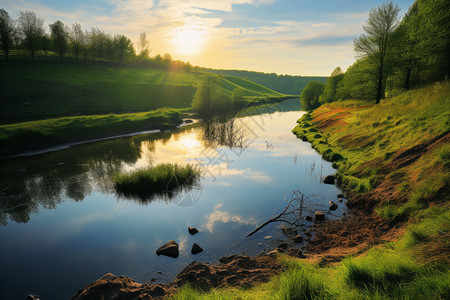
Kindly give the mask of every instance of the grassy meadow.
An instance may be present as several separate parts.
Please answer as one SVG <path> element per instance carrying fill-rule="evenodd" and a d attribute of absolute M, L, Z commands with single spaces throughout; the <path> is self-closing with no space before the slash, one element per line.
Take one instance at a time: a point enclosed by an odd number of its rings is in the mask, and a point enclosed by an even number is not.
<path fill-rule="evenodd" d="M 181 114 L 190 112 L 192 100 L 204 72 L 169 71 L 145 67 L 140 67 L 111 64 L 85 64 L 45 62 L 28 63 L 24 62 L 8 63 L 1 62 L 0 87 L 2 98 L 0 105 L 0 157 L 20 152 L 39 149 L 65 143 L 144 130 L 173 128 L 181 123 Z M 219 86 L 225 94 L 231 95 L 236 88 L 242 88 L 245 92 L 245 100 L 249 106 L 272 99 L 285 99 L 285 95 L 244 79 L 232 76 L 219 76 Z"/>
<path fill-rule="evenodd" d="M 164 107 L 177 108 L 190 108 L 198 84 L 204 73 L 200 72 L 170 71 L 142 67 L 124 66 L 109 64 L 70 64 L 44 63 L 18 63 L 10 64 L 2 63 L 0 75 L 0 89 L 2 93 L 2 100 L 0 104 L 0 120 L 2 124 L 61 117 L 108 114 L 119 114 L 135 112 L 144 112 Z M 220 76 L 220 87 L 229 95 L 238 87 L 244 88 L 248 101 L 253 102 L 262 97 L 276 98 L 284 95 L 247 80 L 232 76 Z"/>

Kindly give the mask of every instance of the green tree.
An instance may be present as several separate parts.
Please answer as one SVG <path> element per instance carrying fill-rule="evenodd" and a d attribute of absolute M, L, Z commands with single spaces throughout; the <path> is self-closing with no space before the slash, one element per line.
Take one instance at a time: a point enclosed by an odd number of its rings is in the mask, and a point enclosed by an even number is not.
<path fill-rule="evenodd" d="M 367 59 L 359 59 L 349 67 L 344 75 L 342 80 L 337 84 L 336 95 L 335 94 L 336 99 L 341 100 L 352 98 L 359 99 L 373 100 L 376 96 L 377 92 L 377 87 L 372 83 L 376 80 L 377 76 L 376 68 L 372 65 L 370 60 L 366 58 Z"/>
<path fill-rule="evenodd" d="M 320 97 L 319 102 L 322 104 L 331 102 L 336 101 L 336 92 L 338 83 L 343 79 L 344 75 L 340 67 L 337 67 L 331 74 L 327 79 L 324 89 L 323 93 Z"/>
<path fill-rule="evenodd" d="M 416 0 L 412 6 L 408 15 L 407 22 L 409 38 L 415 46 L 415 52 L 416 56 L 421 58 L 422 67 L 427 69 L 423 71 L 429 72 L 428 81 L 432 81 L 439 80 L 450 74 L 450 1 L 446 0 Z"/>
<path fill-rule="evenodd" d="M 118 61 L 122 63 L 125 60 L 129 57 L 134 55 L 134 51 L 133 46 L 131 40 L 124 35 L 116 35 L 114 38 L 114 43 L 115 51 L 117 54 Z"/>
<path fill-rule="evenodd" d="M 48 34 L 44 33 L 41 38 L 40 45 L 41 50 L 43 51 L 45 56 L 47 56 L 47 53 L 51 50 L 52 46 L 52 42 L 50 37 Z"/>
<path fill-rule="evenodd" d="M 354 45 L 355 51 L 359 53 L 361 57 L 369 59 L 374 67 L 377 75 L 374 83 L 377 89 L 376 100 L 377 105 L 383 97 L 384 99 L 384 82 L 386 77 L 385 68 L 386 60 L 392 49 L 395 41 L 393 35 L 399 23 L 398 15 L 400 8 L 391 2 L 382 5 L 376 8 L 371 9 L 366 25 L 362 26 L 365 33 L 358 38 L 354 40 Z"/>
<path fill-rule="evenodd" d="M 39 45 L 41 38 L 44 34 L 44 30 L 43 26 L 44 22 L 42 19 L 38 18 L 34 12 L 26 11 L 20 11 L 18 20 L 19 28 L 24 40 L 24 44 L 26 48 L 30 54 L 33 61 L 35 56 L 36 51 L 39 49 Z"/>
<path fill-rule="evenodd" d="M 315 81 L 311 81 L 305 87 L 300 95 L 300 101 L 302 109 L 307 111 L 310 110 L 314 109 L 320 106 L 319 98 L 322 94 L 324 90 L 325 85 L 322 83 Z"/>
<path fill-rule="evenodd" d="M 69 31 L 67 27 L 59 20 L 54 23 L 49 25 L 50 29 L 52 44 L 55 51 L 59 56 L 61 60 L 63 57 L 67 52 L 69 44 Z"/>
<path fill-rule="evenodd" d="M 232 102 L 230 97 L 221 91 L 220 85 L 219 87 L 220 80 L 219 76 L 212 74 L 204 74 L 201 81 L 197 91 L 193 99 L 192 103 L 192 107 L 198 114 L 201 118 L 208 119 L 214 117 L 215 115 L 228 113 L 231 109 Z"/>
<path fill-rule="evenodd" d="M 1 48 L 5 53 L 7 62 L 8 60 L 9 62 L 9 51 L 13 48 L 16 33 L 13 20 L 11 19 L 9 15 L 4 9 L 0 9 L 0 42 Z"/>
<path fill-rule="evenodd" d="M 73 53 L 75 56 L 77 62 L 79 57 L 81 50 L 82 52 L 83 46 L 84 33 L 83 31 L 80 24 L 76 23 L 72 25 L 72 29 L 70 33 L 70 42 Z"/>

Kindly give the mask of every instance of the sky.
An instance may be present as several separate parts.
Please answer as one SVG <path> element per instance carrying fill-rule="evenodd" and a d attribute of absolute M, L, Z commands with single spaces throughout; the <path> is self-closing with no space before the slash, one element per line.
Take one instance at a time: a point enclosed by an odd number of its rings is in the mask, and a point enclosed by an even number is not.
<path fill-rule="evenodd" d="M 168 53 L 175 59 L 185 61 L 199 66 L 220 69 L 234 69 L 293 75 L 312 76 L 328 76 L 338 65 L 345 71 L 355 60 L 355 54 L 353 50 L 353 39 L 363 33 L 362 27 L 366 22 L 370 9 L 386 2 L 382 0 L 313 0 L 136 0 L 0 0 L 0 7 L 6 10 L 13 19 L 17 18 L 19 11 L 34 11 L 44 22 L 48 31 L 48 25 L 59 19 L 67 25 L 78 23 L 86 30 L 96 27 L 110 34 L 126 34 L 137 46 L 140 33 L 145 32 L 150 40 L 150 56 Z M 398 0 L 394 2 L 401 8 L 400 17 L 405 14 L 414 1 L 410 0 Z"/>

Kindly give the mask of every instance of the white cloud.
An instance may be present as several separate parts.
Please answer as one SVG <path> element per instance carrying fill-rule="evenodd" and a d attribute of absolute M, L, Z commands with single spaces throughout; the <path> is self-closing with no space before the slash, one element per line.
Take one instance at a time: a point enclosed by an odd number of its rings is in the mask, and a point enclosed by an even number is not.
<path fill-rule="evenodd" d="M 257 223 L 254 218 L 245 218 L 239 215 L 233 215 L 228 212 L 220 210 L 220 208 L 224 205 L 222 204 L 223 203 L 219 204 L 214 207 L 214 211 L 210 214 L 206 216 L 206 223 L 200 227 L 202 227 L 211 232 L 213 232 L 214 227 L 216 223 L 220 222 L 225 223 L 234 222 L 242 224 L 257 224 Z"/>

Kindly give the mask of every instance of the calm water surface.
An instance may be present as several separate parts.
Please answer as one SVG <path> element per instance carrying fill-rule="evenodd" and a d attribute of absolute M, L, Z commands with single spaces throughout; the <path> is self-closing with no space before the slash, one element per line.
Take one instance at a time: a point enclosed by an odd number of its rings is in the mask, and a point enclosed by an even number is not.
<path fill-rule="evenodd" d="M 59 151 L 33 156 L 0 161 L 0 299 L 24 299 L 28 293 L 38 295 L 43 299 L 68 299 L 79 289 L 108 272 L 128 276 L 139 282 L 149 282 L 153 277 L 159 282 L 168 282 L 191 261 L 216 262 L 221 256 L 244 253 L 252 255 L 275 248 L 286 237 L 281 229 L 281 223 L 270 224 L 251 237 L 243 240 L 255 227 L 283 210 L 294 189 L 313 196 L 306 204 L 304 216 L 317 209 L 327 211 L 328 201 L 336 199 L 337 187 L 320 183 L 321 176 L 335 172 L 329 163 L 323 160 L 308 144 L 298 139 L 290 132 L 303 112 L 291 109 L 296 100 L 279 105 L 289 107 L 291 111 L 276 112 L 238 118 L 225 124 L 180 129 L 176 132 L 142 135 L 86 144 Z M 170 198 L 160 196 L 149 200 L 131 199 L 115 194 L 111 180 L 112 174 L 156 164 L 163 162 L 195 163 L 201 165 L 204 175 L 197 185 Z M 172 238 L 180 244 L 180 255 L 177 259 L 155 255 L 156 248 Z M 189 252 L 194 241 L 206 250 L 194 256 Z M 327 218 L 338 218 L 345 210 L 343 204 Z M 186 230 L 188 226 L 196 226 L 201 232 L 191 237 Z M 305 228 L 312 224 L 305 222 Z"/>

